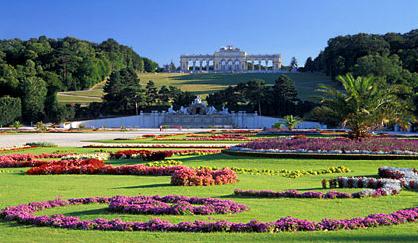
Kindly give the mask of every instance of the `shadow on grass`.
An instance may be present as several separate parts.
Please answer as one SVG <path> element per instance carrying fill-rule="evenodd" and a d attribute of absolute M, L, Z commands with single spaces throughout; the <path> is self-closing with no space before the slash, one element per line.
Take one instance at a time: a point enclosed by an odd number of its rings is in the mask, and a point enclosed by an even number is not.
<path fill-rule="evenodd" d="M 155 184 L 143 185 L 133 186 L 121 187 L 111 188 L 114 189 L 129 189 L 146 188 L 151 188 L 164 187 L 173 186 L 169 183 L 161 183 L 159 184 Z"/>
<path fill-rule="evenodd" d="M 110 211 L 106 208 L 102 208 L 100 209 L 96 209 L 86 210 L 70 212 L 68 213 L 64 213 L 65 216 L 75 216 L 79 217 L 82 216 L 95 215 L 112 214 L 116 214 Z"/>

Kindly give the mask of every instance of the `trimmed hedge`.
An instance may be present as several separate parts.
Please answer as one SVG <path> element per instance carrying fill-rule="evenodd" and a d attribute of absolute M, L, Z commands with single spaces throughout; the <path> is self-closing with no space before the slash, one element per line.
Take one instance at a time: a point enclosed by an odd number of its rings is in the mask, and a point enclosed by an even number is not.
<path fill-rule="evenodd" d="M 276 158 L 286 158 L 309 159 L 330 159 L 359 160 L 383 160 L 381 159 L 388 160 L 418 160 L 418 155 L 407 155 L 385 154 L 336 154 L 314 153 L 280 153 L 258 152 L 243 152 L 239 151 L 223 150 L 222 152 L 226 154 L 232 155 L 245 156 L 259 157 Z"/>

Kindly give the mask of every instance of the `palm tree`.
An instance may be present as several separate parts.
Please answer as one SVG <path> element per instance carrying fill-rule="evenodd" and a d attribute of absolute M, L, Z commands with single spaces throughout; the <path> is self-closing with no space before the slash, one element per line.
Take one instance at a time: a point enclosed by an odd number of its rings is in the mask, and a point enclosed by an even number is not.
<path fill-rule="evenodd" d="M 287 115 L 285 116 L 284 117 L 285 121 L 284 122 L 287 128 L 291 131 L 300 123 L 300 119 L 296 117 L 295 117 L 292 115 Z"/>
<path fill-rule="evenodd" d="M 20 121 L 16 120 L 16 121 L 12 123 L 12 127 L 16 130 L 18 130 L 21 126 L 22 128 L 22 123 L 21 125 Z"/>
<path fill-rule="evenodd" d="M 342 126 L 351 129 L 350 135 L 354 138 L 364 137 L 369 135 L 370 131 L 381 127 L 391 122 L 403 125 L 412 119 L 411 110 L 409 103 L 399 98 L 396 94 L 394 87 L 373 77 L 359 77 L 355 78 L 350 74 L 336 77 L 343 84 L 344 91 L 337 90 L 336 88 L 327 86 L 320 86 L 319 90 L 323 95 L 321 102 L 322 108 L 328 110 L 328 115 L 335 118 L 340 121 Z"/>

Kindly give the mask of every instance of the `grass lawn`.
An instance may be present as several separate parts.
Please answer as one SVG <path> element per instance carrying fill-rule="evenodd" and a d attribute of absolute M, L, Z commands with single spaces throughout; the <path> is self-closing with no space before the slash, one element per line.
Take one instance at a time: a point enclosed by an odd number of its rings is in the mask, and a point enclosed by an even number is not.
<path fill-rule="evenodd" d="M 269 84 L 273 84 L 279 74 L 275 73 L 211 73 L 195 74 L 173 73 L 140 73 L 139 78 L 144 86 L 149 80 L 153 80 L 158 87 L 165 85 L 170 85 L 175 86 L 185 91 L 189 91 L 201 95 L 205 96 L 209 93 L 223 89 L 229 85 L 233 85 L 238 83 L 256 79 L 263 79 Z M 336 83 L 330 80 L 330 78 L 323 74 L 319 73 L 286 73 L 295 83 L 300 98 L 304 100 L 312 100 L 316 94 L 315 90 L 319 84 L 337 85 Z M 91 89 L 82 91 L 62 92 L 58 94 L 58 100 L 63 103 L 81 103 L 100 102 L 103 94 L 102 90 L 104 83 L 102 82 Z"/>
<path fill-rule="evenodd" d="M 308 176 L 292 179 L 279 176 L 240 175 L 238 184 L 206 187 L 183 187 L 170 185 L 170 177 L 166 176 L 73 175 L 59 175 L 29 176 L 22 173 L 26 168 L 0 169 L 0 208 L 23 203 L 53 199 L 58 196 L 65 198 L 122 195 L 161 195 L 176 194 L 189 196 L 212 197 L 233 200 L 248 206 L 251 210 L 233 215 L 215 215 L 205 216 L 199 215 L 165 216 L 135 215 L 111 213 L 106 210 L 107 205 L 96 204 L 56 208 L 43 211 L 38 214 L 61 214 L 78 216 L 83 219 L 104 218 L 120 218 L 127 221 L 142 221 L 157 217 L 174 222 L 200 220 L 210 221 L 223 219 L 236 222 L 245 222 L 255 219 L 262 221 L 274 221 L 281 217 L 289 216 L 318 221 L 323 218 L 336 218 L 340 219 L 364 216 L 374 213 L 387 213 L 406 208 L 417 206 L 417 193 L 403 190 L 400 195 L 377 198 L 327 200 L 313 199 L 276 199 L 235 197 L 232 193 L 235 188 L 248 189 L 264 189 L 279 190 L 294 189 L 305 190 L 309 189 L 321 190 L 321 178 L 334 178 L 343 174 L 331 174 L 315 176 Z M 69 230 L 44 227 L 35 227 L 0 221 L 0 242 L 29 242 L 33 241 L 52 242 L 121 242 L 144 241 L 154 242 L 185 241 L 189 242 L 200 241 L 292 241 L 301 240 L 325 242 L 330 241 L 368 241 L 372 242 L 383 241 L 416 241 L 418 234 L 418 223 L 414 223 L 352 231 L 279 233 L 274 234 L 264 233 L 175 233 L 153 232 L 116 232 Z M 255 158 L 218 154 L 214 155 L 175 157 L 187 166 L 209 165 L 221 167 L 232 166 L 236 167 L 282 169 L 319 169 L 343 165 L 349 167 L 352 171 L 344 176 L 377 175 L 377 168 L 384 165 L 402 167 L 416 167 L 417 161 L 384 161 L 310 160 Z M 19 153 L 37 153 L 58 151 L 90 152 L 99 151 L 99 149 L 73 148 L 38 148 L 19 151 Z M 126 160 L 107 162 L 113 164 L 124 164 Z M 344 189 L 344 191 L 354 191 L 359 189 Z M 120 149 L 106 149 L 106 151 L 114 151 Z"/>

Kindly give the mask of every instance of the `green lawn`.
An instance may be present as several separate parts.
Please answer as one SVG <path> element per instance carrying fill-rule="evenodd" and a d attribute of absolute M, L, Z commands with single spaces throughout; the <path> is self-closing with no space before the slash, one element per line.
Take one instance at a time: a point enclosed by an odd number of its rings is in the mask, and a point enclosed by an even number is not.
<path fill-rule="evenodd" d="M 217 220 L 222 219 L 238 222 L 256 219 L 263 221 L 273 221 L 281 217 L 290 216 L 313 220 L 319 220 L 323 218 L 349 218 L 376 213 L 387 213 L 401 209 L 417 206 L 417 193 L 403 190 L 400 195 L 377 198 L 327 200 L 311 199 L 284 199 L 240 198 L 232 195 L 234 188 L 249 189 L 268 189 L 275 190 L 298 189 L 302 190 L 309 189 L 320 190 L 322 178 L 333 178 L 343 174 L 309 176 L 293 179 L 277 176 L 239 175 L 239 183 L 232 185 L 201 187 L 170 186 L 170 177 L 143 176 L 83 175 L 63 175 L 29 176 L 22 173 L 26 168 L 0 169 L 0 208 L 23 203 L 53 199 L 58 196 L 65 198 L 122 195 L 161 195 L 176 194 L 189 196 L 212 197 L 235 200 L 248 206 L 250 210 L 236 215 L 186 216 L 159 216 L 157 217 L 175 222 L 198 220 Z M 350 231 L 281 233 L 272 234 L 266 233 L 174 233 L 152 232 L 112 232 L 71 230 L 26 226 L 13 223 L 0 221 L 0 242 L 7 242 L 127 242 L 138 241 L 161 242 L 188 241 L 186 242 L 205 241 L 290 241 L 303 240 L 323 242 L 330 241 L 368 241 L 372 242 L 383 241 L 416 241 L 418 234 L 418 223 L 411 223 L 402 225 Z M 174 158 L 182 161 L 187 166 L 210 165 L 221 167 L 229 166 L 255 168 L 286 169 L 318 169 L 343 165 L 349 167 L 353 171 L 345 175 L 376 175 L 378 167 L 385 165 L 404 167 L 416 167 L 417 161 L 363 161 L 275 159 L 240 157 L 219 154 L 214 155 L 179 157 Z M 151 219 L 157 216 L 117 214 L 106 211 L 106 205 L 93 204 L 91 205 L 64 207 L 42 211 L 39 215 L 61 213 L 88 219 L 100 217 L 107 218 L 121 218 L 128 221 L 139 221 Z M 60 151 L 89 152 L 99 151 L 99 149 L 71 148 L 39 148 L 19 151 L 19 153 L 35 153 Z M 122 164 L 126 161 L 108 161 L 113 164 Z"/>
<path fill-rule="evenodd" d="M 211 73 L 195 74 L 173 73 L 140 73 L 139 78 L 144 86 L 149 80 L 153 80 L 159 88 L 161 85 L 173 85 L 185 91 L 190 91 L 196 94 L 205 96 L 209 93 L 223 89 L 229 85 L 233 85 L 242 82 L 248 81 L 254 79 L 263 79 L 269 84 L 273 84 L 279 74 L 275 73 Z M 331 79 L 322 73 L 288 73 L 287 75 L 294 80 L 300 98 L 304 100 L 311 100 L 317 95 L 315 90 L 319 84 L 337 85 Z M 89 90 L 82 91 L 62 92 L 58 94 L 59 101 L 63 103 L 79 103 L 100 102 L 103 94 L 102 90 L 104 84 L 103 82 Z"/>

